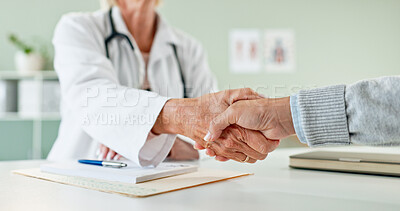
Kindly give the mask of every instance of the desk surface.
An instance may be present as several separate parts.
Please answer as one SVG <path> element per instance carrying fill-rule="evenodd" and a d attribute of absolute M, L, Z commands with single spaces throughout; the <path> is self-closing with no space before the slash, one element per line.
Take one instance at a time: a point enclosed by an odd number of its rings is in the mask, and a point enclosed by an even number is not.
<path fill-rule="evenodd" d="M 269 155 L 267 159 L 256 164 L 243 164 L 232 162 L 220 163 L 210 159 L 197 163 L 202 167 L 227 169 L 254 172 L 255 175 L 183 190 L 146 198 L 132 198 L 45 181 L 13 174 L 9 172 L 15 169 L 39 167 L 44 161 L 22 161 L 0 162 L 0 210 L 93 210 L 97 211 L 104 210 L 208 210 L 297 210 L 400 210 L 400 178 L 378 176 L 292 169 L 288 167 L 289 155 L 310 150 L 304 148 L 291 149 L 279 149 Z M 387 149 L 383 148 L 355 148 L 351 150 L 362 151 L 376 151 L 394 152 L 400 154 L 400 148 Z"/>

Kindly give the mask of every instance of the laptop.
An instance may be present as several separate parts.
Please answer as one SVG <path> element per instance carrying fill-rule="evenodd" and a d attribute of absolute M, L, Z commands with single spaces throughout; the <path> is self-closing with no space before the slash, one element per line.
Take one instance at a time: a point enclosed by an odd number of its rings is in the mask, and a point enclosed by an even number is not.
<path fill-rule="evenodd" d="M 325 151 L 313 151 L 311 152 L 303 153 L 290 156 L 290 162 L 289 166 L 293 168 L 306 169 L 319 170 L 343 172 L 356 173 L 380 175 L 400 176 L 400 154 L 365 153 L 359 152 L 355 153 L 351 152 Z"/>

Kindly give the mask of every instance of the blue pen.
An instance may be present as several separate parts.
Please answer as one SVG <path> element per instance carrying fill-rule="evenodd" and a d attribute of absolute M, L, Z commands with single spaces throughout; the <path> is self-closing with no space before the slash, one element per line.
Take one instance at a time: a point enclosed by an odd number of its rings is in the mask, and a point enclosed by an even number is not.
<path fill-rule="evenodd" d="M 127 167 L 127 165 L 126 163 L 110 161 L 94 160 L 78 160 L 79 163 L 92 165 L 96 165 L 105 167 L 109 167 L 118 168 Z"/>

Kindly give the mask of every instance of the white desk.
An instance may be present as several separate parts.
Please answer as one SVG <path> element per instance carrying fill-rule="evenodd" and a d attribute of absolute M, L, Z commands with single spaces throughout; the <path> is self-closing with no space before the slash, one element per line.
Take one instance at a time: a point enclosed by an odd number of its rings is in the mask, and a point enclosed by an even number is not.
<path fill-rule="evenodd" d="M 236 210 L 244 211 L 251 210 L 385 210 L 400 210 L 400 178 L 303 170 L 293 169 L 288 168 L 288 156 L 292 154 L 310 150 L 309 149 L 280 149 L 274 152 L 264 161 L 254 165 L 230 162 L 220 163 L 213 160 L 208 160 L 198 163 L 204 167 L 221 168 L 254 172 L 255 176 L 249 176 L 174 192 L 146 198 L 132 198 L 69 186 L 22 176 L 11 174 L 11 170 L 16 169 L 37 167 L 45 161 L 26 161 L 0 162 L 0 210 L 39 210 L 43 211 L 50 210 L 87 210 L 96 211 L 105 210 L 109 211 L 132 210 L 138 211 L 149 210 Z M 400 148 L 390 150 L 400 155 Z M 383 151 L 382 147 L 374 150 Z M 362 151 L 366 148 L 358 149 Z"/>

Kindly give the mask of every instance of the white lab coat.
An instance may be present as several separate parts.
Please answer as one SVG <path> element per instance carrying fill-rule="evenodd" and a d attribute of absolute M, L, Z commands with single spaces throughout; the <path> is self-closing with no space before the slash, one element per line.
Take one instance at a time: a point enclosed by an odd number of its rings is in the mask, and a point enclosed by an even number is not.
<path fill-rule="evenodd" d="M 127 29 L 118 7 L 114 7 L 112 16 L 117 31 L 128 36 L 134 46 L 134 52 L 125 39 L 115 39 L 109 44 L 110 60 L 106 57 L 104 40 L 110 33 L 110 23 L 107 11 L 99 11 L 92 13 L 76 13 L 63 16 L 56 28 L 54 35 L 53 42 L 55 49 L 55 68 L 59 78 L 62 93 L 61 110 L 62 119 L 57 139 L 48 157 L 49 160 L 66 160 L 84 158 L 95 158 L 96 151 L 100 142 L 126 158 L 142 166 L 157 165 L 166 158 L 177 135 L 163 134 L 149 140 L 147 138 L 159 113 L 169 98 L 183 98 L 183 86 L 178 64 L 170 43 L 176 44 L 179 59 L 181 63 L 189 97 L 196 97 L 217 90 L 216 82 L 209 68 L 205 52 L 198 42 L 184 33 L 169 26 L 163 19 L 159 18 L 157 30 L 150 54 L 148 66 L 148 80 L 153 92 L 144 91 L 139 89 L 143 83 L 145 75 L 145 63 L 135 41 Z"/>

